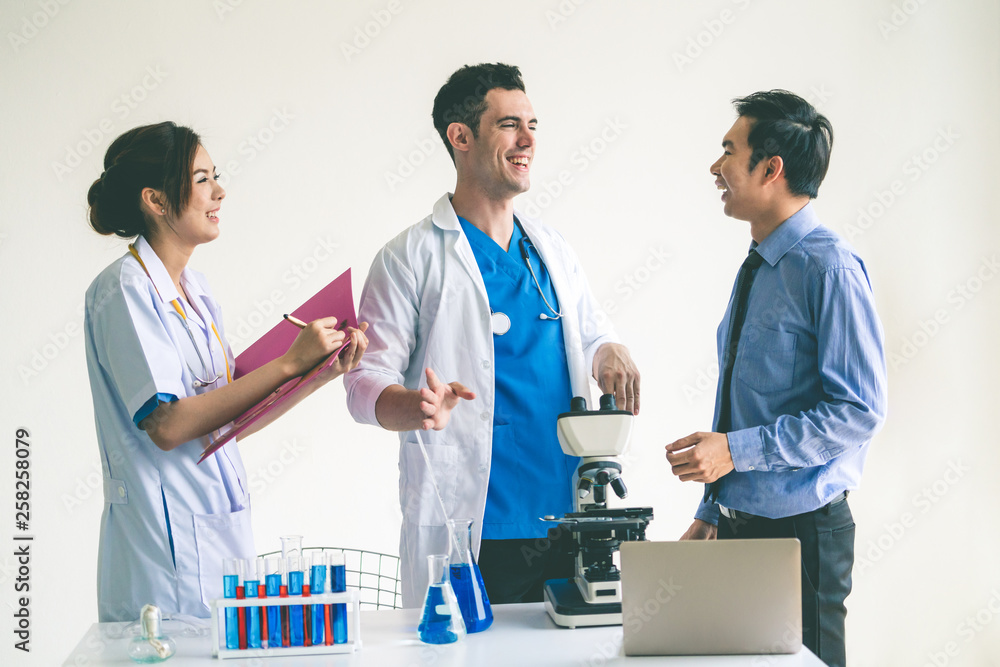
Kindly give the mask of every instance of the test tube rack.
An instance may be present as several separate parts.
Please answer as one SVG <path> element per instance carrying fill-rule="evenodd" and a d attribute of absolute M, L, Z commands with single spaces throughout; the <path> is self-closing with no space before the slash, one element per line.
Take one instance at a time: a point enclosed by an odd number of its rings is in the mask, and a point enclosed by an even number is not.
<path fill-rule="evenodd" d="M 313 655 L 351 653 L 359 650 L 362 646 L 360 628 L 360 591 L 351 589 L 344 592 L 302 596 L 234 599 L 236 598 L 224 598 L 211 601 L 211 640 L 214 658 L 223 659 L 254 657 L 277 657 L 299 655 Z M 347 604 L 348 620 L 348 634 L 346 643 L 305 646 L 270 646 L 266 648 L 229 649 L 225 648 L 224 615 L 220 609 L 258 607 L 265 614 L 267 607 L 281 606 L 326 605 L 331 604 Z"/>

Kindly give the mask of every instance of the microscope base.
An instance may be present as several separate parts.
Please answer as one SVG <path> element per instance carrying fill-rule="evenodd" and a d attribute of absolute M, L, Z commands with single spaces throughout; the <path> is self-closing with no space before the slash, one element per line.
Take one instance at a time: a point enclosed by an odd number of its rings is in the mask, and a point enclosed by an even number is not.
<path fill-rule="evenodd" d="M 545 608 L 552 619 L 557 625 L 570 628 L 591 626 L 622 625 L 622 607 L 620 603 L 589 603 L 584 600 L 574 579 L 555 579 L 546 581 L 543 595 Z"/>

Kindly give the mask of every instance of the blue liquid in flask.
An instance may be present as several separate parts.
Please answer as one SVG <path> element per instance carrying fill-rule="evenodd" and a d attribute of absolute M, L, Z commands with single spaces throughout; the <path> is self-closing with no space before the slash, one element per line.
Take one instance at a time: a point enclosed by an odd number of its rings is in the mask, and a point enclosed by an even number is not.
<path fill-rule="evenodd" d="M 459 638 L 457 633 L 453 631 L 451 614 L 441 585 L 434 584 L 429 586 L 418 631 L 420 640 L 425 643 L 432 644 L 446 644 L 456 642 Z"/>
<path fill-rule="evenodd" d="M 490 603 L 485 591 L 485 586 L 478 565 L 460 564 L 450 564 L 450 575 L 451 583 L 461 610 L 467 633 L 473 633 L 485 630 L 491 626 L 493 619 Z"/>

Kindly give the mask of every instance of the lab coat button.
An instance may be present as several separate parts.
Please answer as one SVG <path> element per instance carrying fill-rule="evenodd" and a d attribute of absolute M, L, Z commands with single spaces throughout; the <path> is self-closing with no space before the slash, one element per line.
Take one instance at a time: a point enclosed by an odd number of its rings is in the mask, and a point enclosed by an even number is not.
<path fill-rule="evenodd" d="M 480 465 L 479 467 L 479 471 L 480 473 L 484 473 L 487 471 L 487 467 L 484 465 Z"/>
<path fill-rule="evenodd" d="M 753 471 L 755 469 L 754 466 L 749 466 L 748 470 Z"/>
<path fill-rule="evenodd" d="M 490 369 L 491 365 L 490 361 L 486 360 L 485 359 L 482 363 L 483 370 L 484 369 Z"/>
<path fill-rule="evenodd" d="M 487 411 L 483 411 L 481 414 L 481 419 L 485 421 L 489 420 L 491 414 Z"/>
<path fill-rule="evenodd" d="M 119 486 L 118 489 L 118 493 L 120 497 L 124 498 L 125 496 L 125 490 L 124 486 Z"/>

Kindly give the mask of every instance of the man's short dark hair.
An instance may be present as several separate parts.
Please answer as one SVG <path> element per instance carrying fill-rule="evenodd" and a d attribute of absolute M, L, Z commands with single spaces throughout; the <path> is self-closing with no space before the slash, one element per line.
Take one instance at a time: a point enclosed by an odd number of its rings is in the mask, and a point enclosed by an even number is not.
<path fill-rule="evenodd" d="M 455 121 L 469 126 L 473 137 L 478 137 L 480 120 L 487 107 L 485 97 L 490 90 L 497 88 L 526 91 L 518 67 L 500 63 L 485 63 L 471 66 L 464 66 L 453 74 L 437 93 L 434 102 L 432 116 L 434 125 L 454 162 L 454 153 L 447 136 L 448 126 Z"/>
<path fill-rule="evenodd" d="M 786 90 L 772 90 L 734 99 L 733 103 L 739 115 L 746 117 L 752 122 L 748 140 L 752 152 L 749 165 L 751 172 L 760 161 L 775 156 L 782 158 L 789 191 L 794 195 L 807 195 L 811 198 L 817 198 L 819 186 L 827 173 L 833 141 L 833 131 L 829 120 L 804 99 Z"/>

